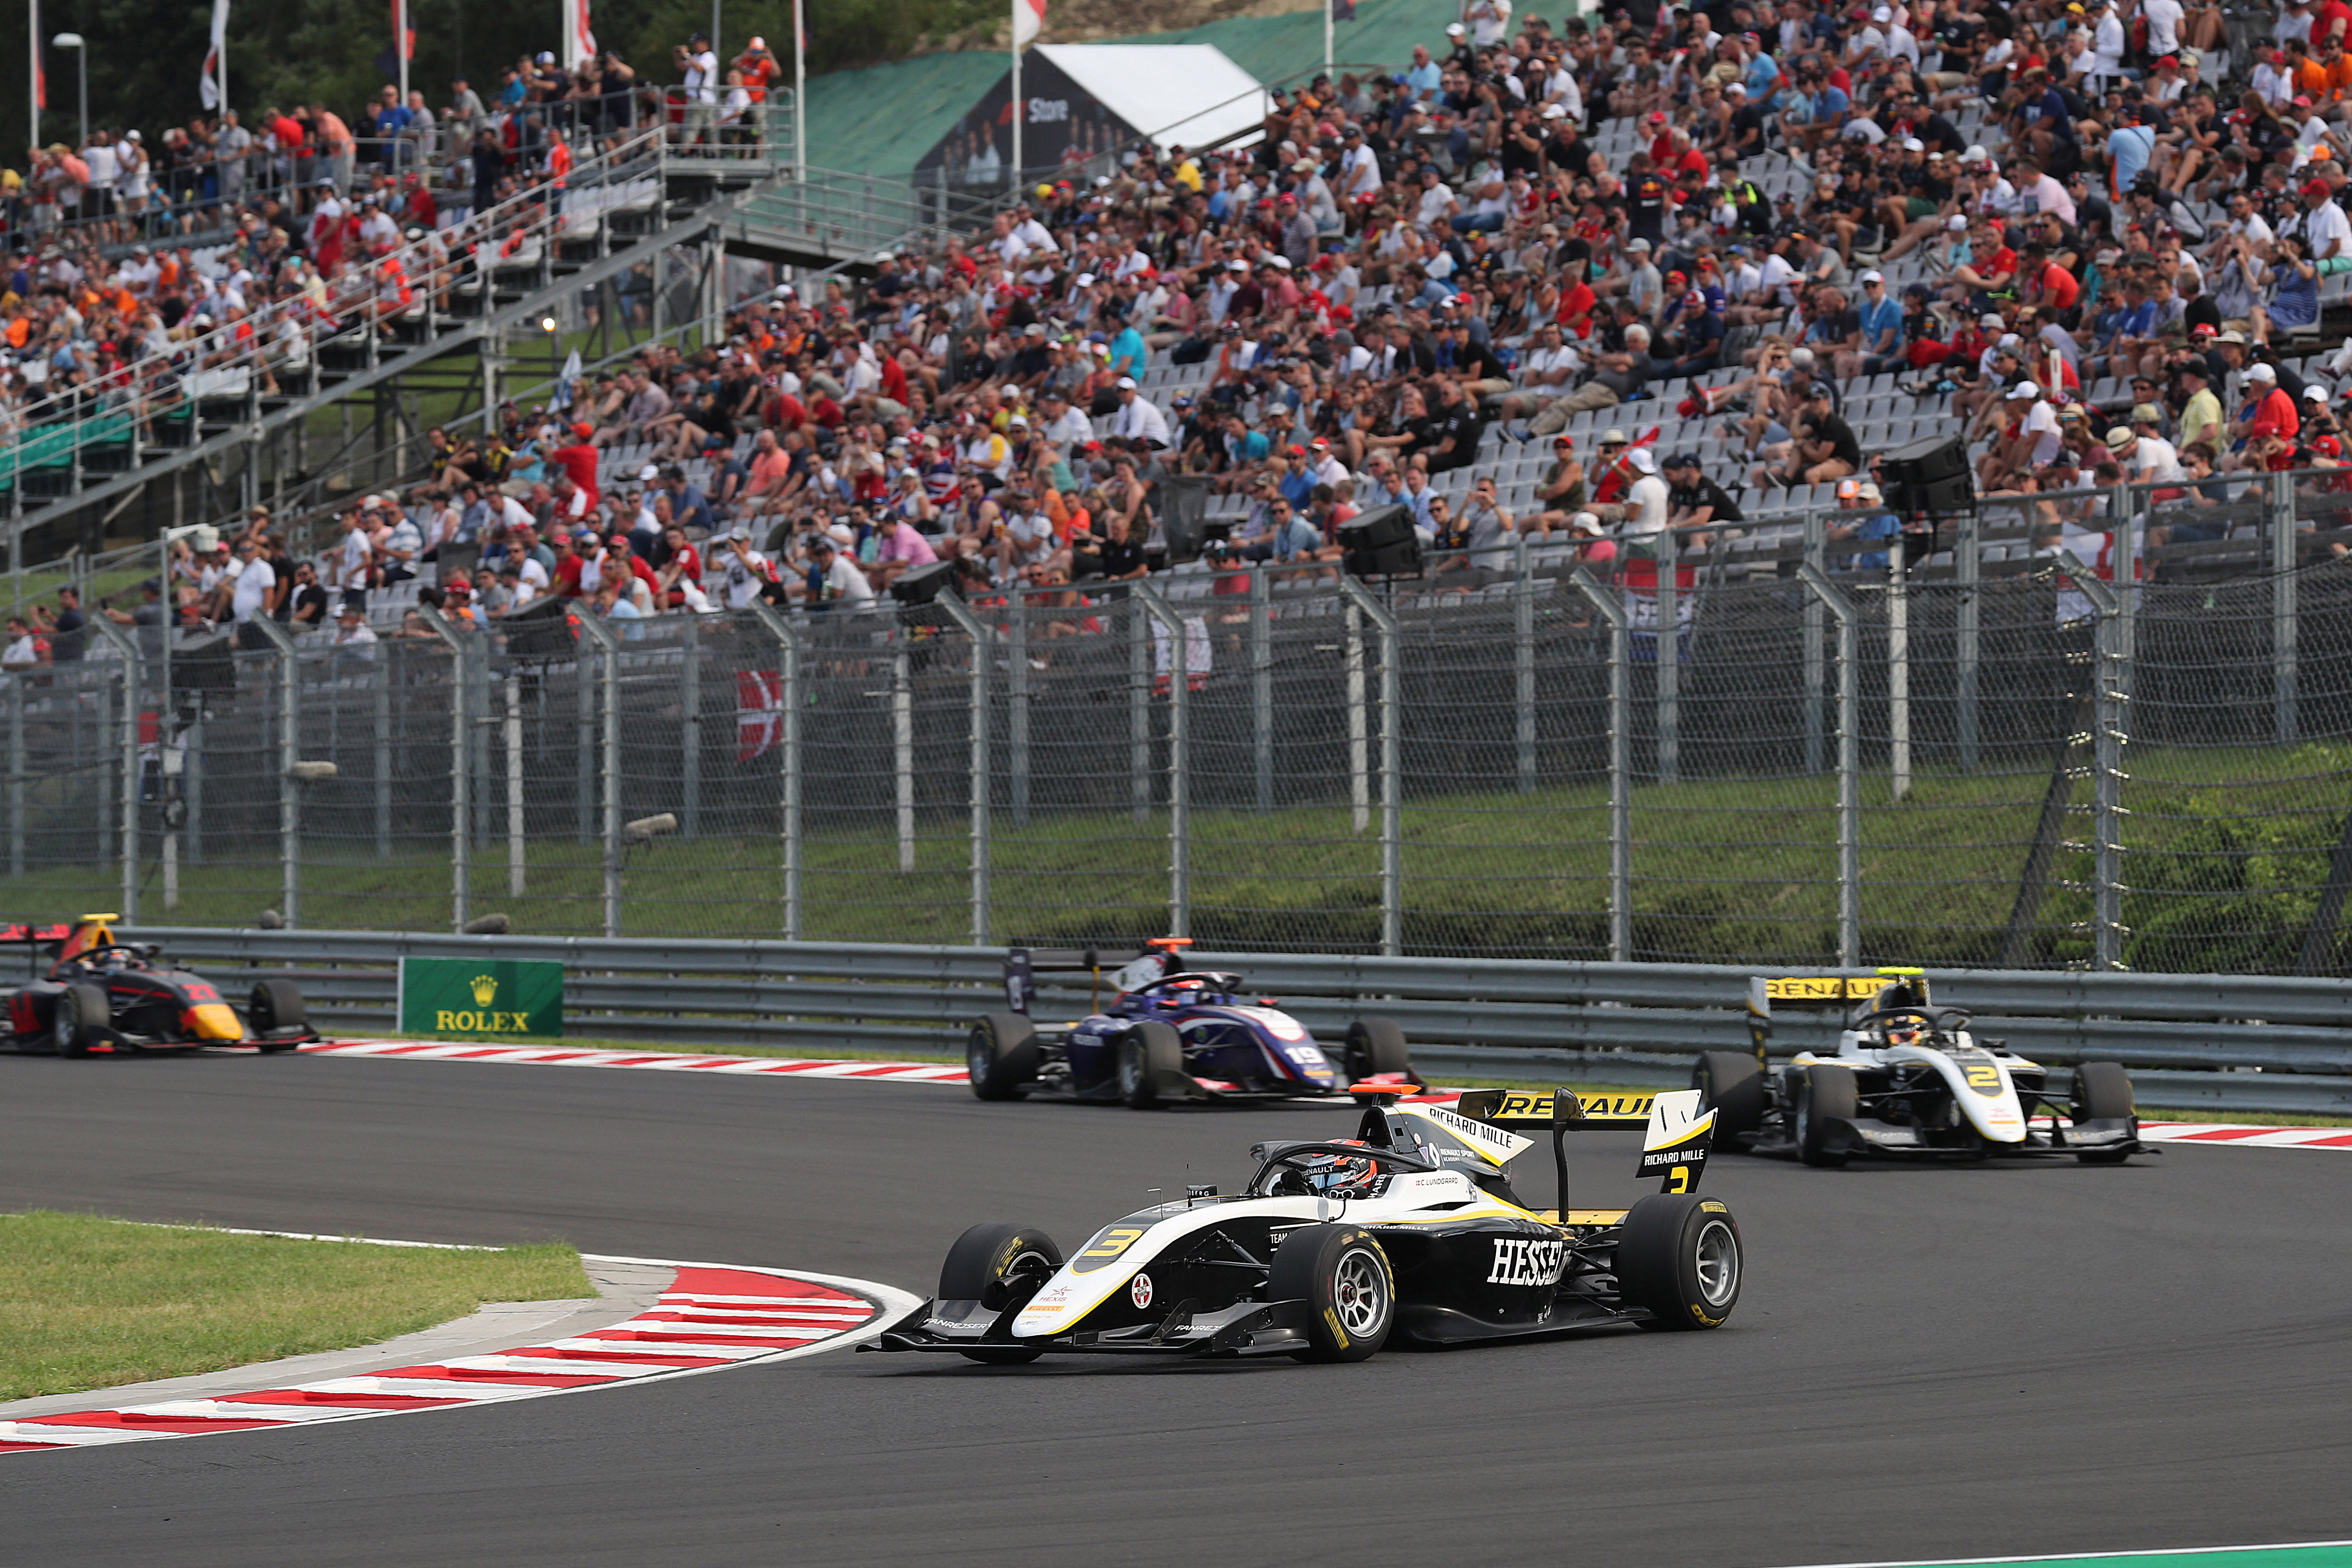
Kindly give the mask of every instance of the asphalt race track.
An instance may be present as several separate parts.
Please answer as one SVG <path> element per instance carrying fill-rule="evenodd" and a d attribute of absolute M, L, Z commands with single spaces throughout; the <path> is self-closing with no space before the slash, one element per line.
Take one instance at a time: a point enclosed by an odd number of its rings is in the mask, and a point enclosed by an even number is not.
<path fill-rule="evenodd" d="M 1749 1269 L 1737 1317 L 1722 1332 L 1601 1336 L 1306 1367 L 1286 1361 L 1144 1364 L 1055 1357 L 1024 1369 L 856 1352 L 575 1397 L 331 1426 L 0 1458 L 0 1563 L 282 1564 L 1304 1561 L 1786 1564 L 2315 1540 L 2344 1535 L 2352 1462 L 2352 1341 L 2340 1154 L 2191 1147 L 2107 1170 L 2065 1164 L 1830 1172 L 1727 1157 L 1705 1178 L 1742 1220 Z M 1244 1177 L 1246 1144 L 1267 1136 L 1346 1135 L 1352 1110 L 1175 1111 L 979 1103 L 960 1089 L 294 1058 L 102 1061 L 0 1057 L 0 1209 L 66 1205 L 139 1218 L 476 1243 L 559 1237 L 596 1252 L 794 1266 L 877 1279 L 928 1295 L 949 1241 L 982 1218 L 1043 1223 L 1068 1247 L 1156 1188 Z M 1580 1205 L 1631 1201 L 1632 1135 L 1574 1141 Z"/>

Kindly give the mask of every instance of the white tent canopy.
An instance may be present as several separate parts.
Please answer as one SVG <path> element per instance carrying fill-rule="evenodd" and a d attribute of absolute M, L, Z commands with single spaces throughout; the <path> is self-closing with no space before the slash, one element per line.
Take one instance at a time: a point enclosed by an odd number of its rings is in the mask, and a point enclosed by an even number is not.
<path fill-rule="evenodd" d="M 1160 145 L 1202 146 L 1232 139 L 1246 142 L 1271 109 L 1271 99 L 1256 79 L 1213 45 L 1038 45 L 1027 53 L 1045 58 L 1119 119 Z"/>

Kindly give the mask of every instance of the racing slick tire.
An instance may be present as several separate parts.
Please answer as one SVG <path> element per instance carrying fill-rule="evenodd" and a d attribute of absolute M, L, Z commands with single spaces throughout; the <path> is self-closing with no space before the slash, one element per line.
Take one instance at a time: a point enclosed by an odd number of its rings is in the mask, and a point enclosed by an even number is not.
<path fill-rule="evenodd" d="M 2077 1066 L 2069 1107 L 2070 1119 L 2074 1121 L 2135 1118 L 2136 1110 L 2132 1087 L 2126 1071 L 2120 1064 L 2110 1062 L 2086 1062 Z M 2120 1164 L 2128 1160 L 2134 1150 L 2128 1146 L 2078 1151 L 2076 1158 L 2084 1164 Z"/>
<path fill-rule="evenodd" d="M 967 1063 L 970 1086 L 976 1098 L 985 1100 L 1005 1100 L 1018 1098 L 1037 1075 L 1038 1055 L 1034 1026 L 1028 1018 L 1017 1014 L 993 1013 L 983 1015 L 973 1026 L 968 1040 Z"/>
<path fill-rule="evenodd" d="M 1693 1071 L 1690 1086 L 1701 1091 L 1703 1106 L 1715 1109 L 1717 1119 L 1712 1147 L 1717 1151 L 1739 1148 L 1738 1138 L 1760 1131 L 1766 1106 L 1766 1087 L 1761 1068 L 1753 1056 L 1739 1052 L 1710 1051 L 1702 1053 Z"/>
<path fill-rule="evenodd" d="M 1381 1074 L 1401 1074 L 1416 1083 L 1421 1081 L 1412 1064 L 1406 1037 L 1402 1027 L 1391 1019 L 1378 1016 L 1355 1019 L 1349 1026 L 1342 1053 L 1342 1069 L 1348 1082 L 1352 1084 Z"/>
<path fill-rule="evenodd" d="M 94 1045 L 111 1039 L 111 1007 L 107 993 L 100 987 L 85 984 L 69 984 L 58 997 L 52 1012 L 51 1040 L 56 1054 L 62 1057 L 84 1057 Z"/>
<path fill-rule="evenodd" d="M 1019 1297 L 1034 1294 L 1066 1261 L 1059 1247 L 1038 1226 L 983 1223 L 968 1228 L 952 1246 L 940 1269 L 939 1300 L 980 1300 L 983 1306 L 1001 1312 Z M 966 1358 L 984 1364 L 1007 1365 L 1029 1363 L 1043 1353 L 1039 1349 L 1009 1348 L 961 1350 Z"/>
<path fill-rule="evenodd" d="M 1639 1200 L 1626 1215 L 1616 1250 L 1614 1266 L 1622 1306 L 1646 1309 L 1652 1315 L 1639 1323 L 1643 1330 L 1694 1331 L 1718 1328 L 1730 1315 L 1738 1297 L 1744 1267 L 1739 1226 L 1725 1203 L 1690 1194 L 1653 1194 Z"/>
<path fill-rule="evenodd" d="M 1360 1362 L 1375 1354 L 1387 1341 L 1396 1316 L 1395 1273 L 1380 1242 L 1360 1226 L 1328 1224 L 1302 1227 L 1286 1236 L 1274 1253 L 1266 1288 L 1269 1301 L 1306 1301 L 1310 1316 L 1303 1329 L 1309 1344 L 1288 1353 L 1301 1362 Z"/>
<path fill-rule="evenodd" d="M 1800 1157 L 1806 1165 L 1832 1168 L 1846 1165 L 1851 1152 L 1842 1145 L 1832 1146 L 1832 1119 L 1852 1120 L 1857 1114 L 1857 1090 L 1851 1068 L 1818 1062 L 1804 1068 L 1796 1086 L 1794 1124 Z"/>
<path fill-rule="evenodd" d="M 1115 1046 L 1120 1100 L 1131 1110 L 1151 1110 L 1165 1104 L 1160 1088 L 1169 1076 L 1181 1076 L 1183 1069 L 1181 1041 L 1173 1027 L 1163 1022 L 1146 1019 L 1131 1025 L 1116 1037 Z"/>
<path fill-rule="evenodd" d="M 307 1010 L 301 992 L 292 982 L 279 979 L 265 979 L 256 983 L 248 998 L 247 1017 L 251 1028 L 257 1037 L 285 1028 L 308 1032 Z M 295 1049 L 298 1040 L 264 1041 L 259 1047 L 264 1053 L 277 1053 Z"/>

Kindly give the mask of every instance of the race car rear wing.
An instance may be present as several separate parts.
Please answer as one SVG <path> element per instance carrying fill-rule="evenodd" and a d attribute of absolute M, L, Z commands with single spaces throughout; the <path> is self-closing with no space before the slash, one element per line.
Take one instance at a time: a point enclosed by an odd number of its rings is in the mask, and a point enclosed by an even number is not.
<path fill-rule="evenodd" d="M 26 922 L 0 924 L 0 945 L 22 945 L 26 948 L 31 974 L 37 977 L 45 949 L 53 947 L 60 950 L 72 934 L 72 927 L 63 924 L 44 925 Z"/>
<path fill-rule="evenodd" d="M 1758 1064 L 1767 1070 L 1773 1005 L 1800 1008 L 1842 1009 L 1859 1004 L 1868 1006 L 1905 1005 L 1925 1008 L 1930 1004 L 1928 982 L 1923 970 L 1910 967 L 1882 967 L 1870 976 L 1794 976 L 1750 978 L 1746 1019 Z M 1896 1001 L 1885 1001 L 1890 993 L 1899 994 Z"/>
<path fill-rule="evenodd" d="M 1013 1011 L 1026 1016 L 1037 995 L 1034 976 L 1040 973 L 1087 973 L 1093 976 L 1094 1010 L 1099 1011 L 1099 994 L 1105 969 L 1112 972 L 1115 984 L 1119 972 L 1142 961 L 1170 955 L 1192 944 L 1188 938 L 1171 937 L 1152 939 L 1143 948 L 1112 948 L 1091 945 L 1081 948 L 1010 948 L 1004 963 L 1003 979 L 1008 1003 Z"/>
<path fill-rule="evenodd" d="M 1584 1093 L 1570 1090 L 1485 1089 L 1464 1092 L 1454 1109 L 1462 1116 L 1512 1131 L 1548 1130 L 1551 1132 L 1560 1214 L 1568 1213 L 1568 1176 L 1563 1137 L 1568 1131 L 1642 1130 L 1644 1138 L 1636 1177 L 1662 1176 L 1662 1192 L 1695 1192 L 1706 1162 L 1715 1121 L 1714 1110 L 1701 1110 L 1699 1091 Z"/>

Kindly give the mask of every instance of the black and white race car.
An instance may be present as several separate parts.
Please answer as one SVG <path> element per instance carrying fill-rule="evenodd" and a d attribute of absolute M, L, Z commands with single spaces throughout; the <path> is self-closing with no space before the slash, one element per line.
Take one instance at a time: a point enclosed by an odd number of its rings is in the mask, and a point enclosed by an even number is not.
<path fill-rule="evenodd" d="M 1874 979 L 1811 976 L 1753 980 L 1748 1010 L 1753 1052 L 1702 1052 L 1691 1081 L 1716 1113 L 1717 1146 L 1761 1154 L 1794 1155 L 1811 1166 L 1842 1166 L 1856 1155 L 1963 1160 L 1999 1156 L 2074 1157 L 2087 1164 L 2120 1163 L 2141 1150 L 2132 1088 L 2124 1068 L 2113 1062 L 2084 1062 L 2057 1084 L 2047 1068 L 2010 1052 L 2001 1041 L 1975 1039 L 1965 1010 L 1932 1005 L 1927 976 L 1916 969 L 1881 969 Z M 1851 1009 L 1833 1057 L 1803 1050 L 1779 1067 L 1769 1058 L 1772 1008 L 1776 1005 Z"/>
<path fill-rule="evenodd" d="M 866 1350 L 949 1352 L 990 1364 L 1024 1363 L 1045 1353 L 1288 1355 L 1303 1361 L 1362 1361 L 1393 1340 L 1441 1344 L 1630 1324 L 1644 1329 L 1702 1330 L 1722 1326 L 1738 1300 L 1743 1265 L 1739 1228 L 1727 1204 L 1696 1194 L 1713 1123 L 1694 1092 L 1581 1097 L 1569 1091 L 1482 1090 L 1465 1094 L 1451 1107 L 1392 1091 L 1363 1111 L 1355 1139 L 1260 1143 L 1251 1151 L 1256 1168 L 1238 1194 L 1222 1196 L 1213 1185 L 1112 1221 L 1069 1258 L 1039 1228 L 1018 1225 L 975 1225 L 948 1252 L 936 1298 L 892 1325 Z M 1663 1176 L 1664 1189 L 1624 1209 L 1568 1209 L 1566 1131 L 1643 1129 L 1639 1174 Z M 1513 1129 L 1550 1132 L 1561 1206 L 1537 1211 L 1514 1191 L 1505 1167 L 1534 1142 Z"/>

